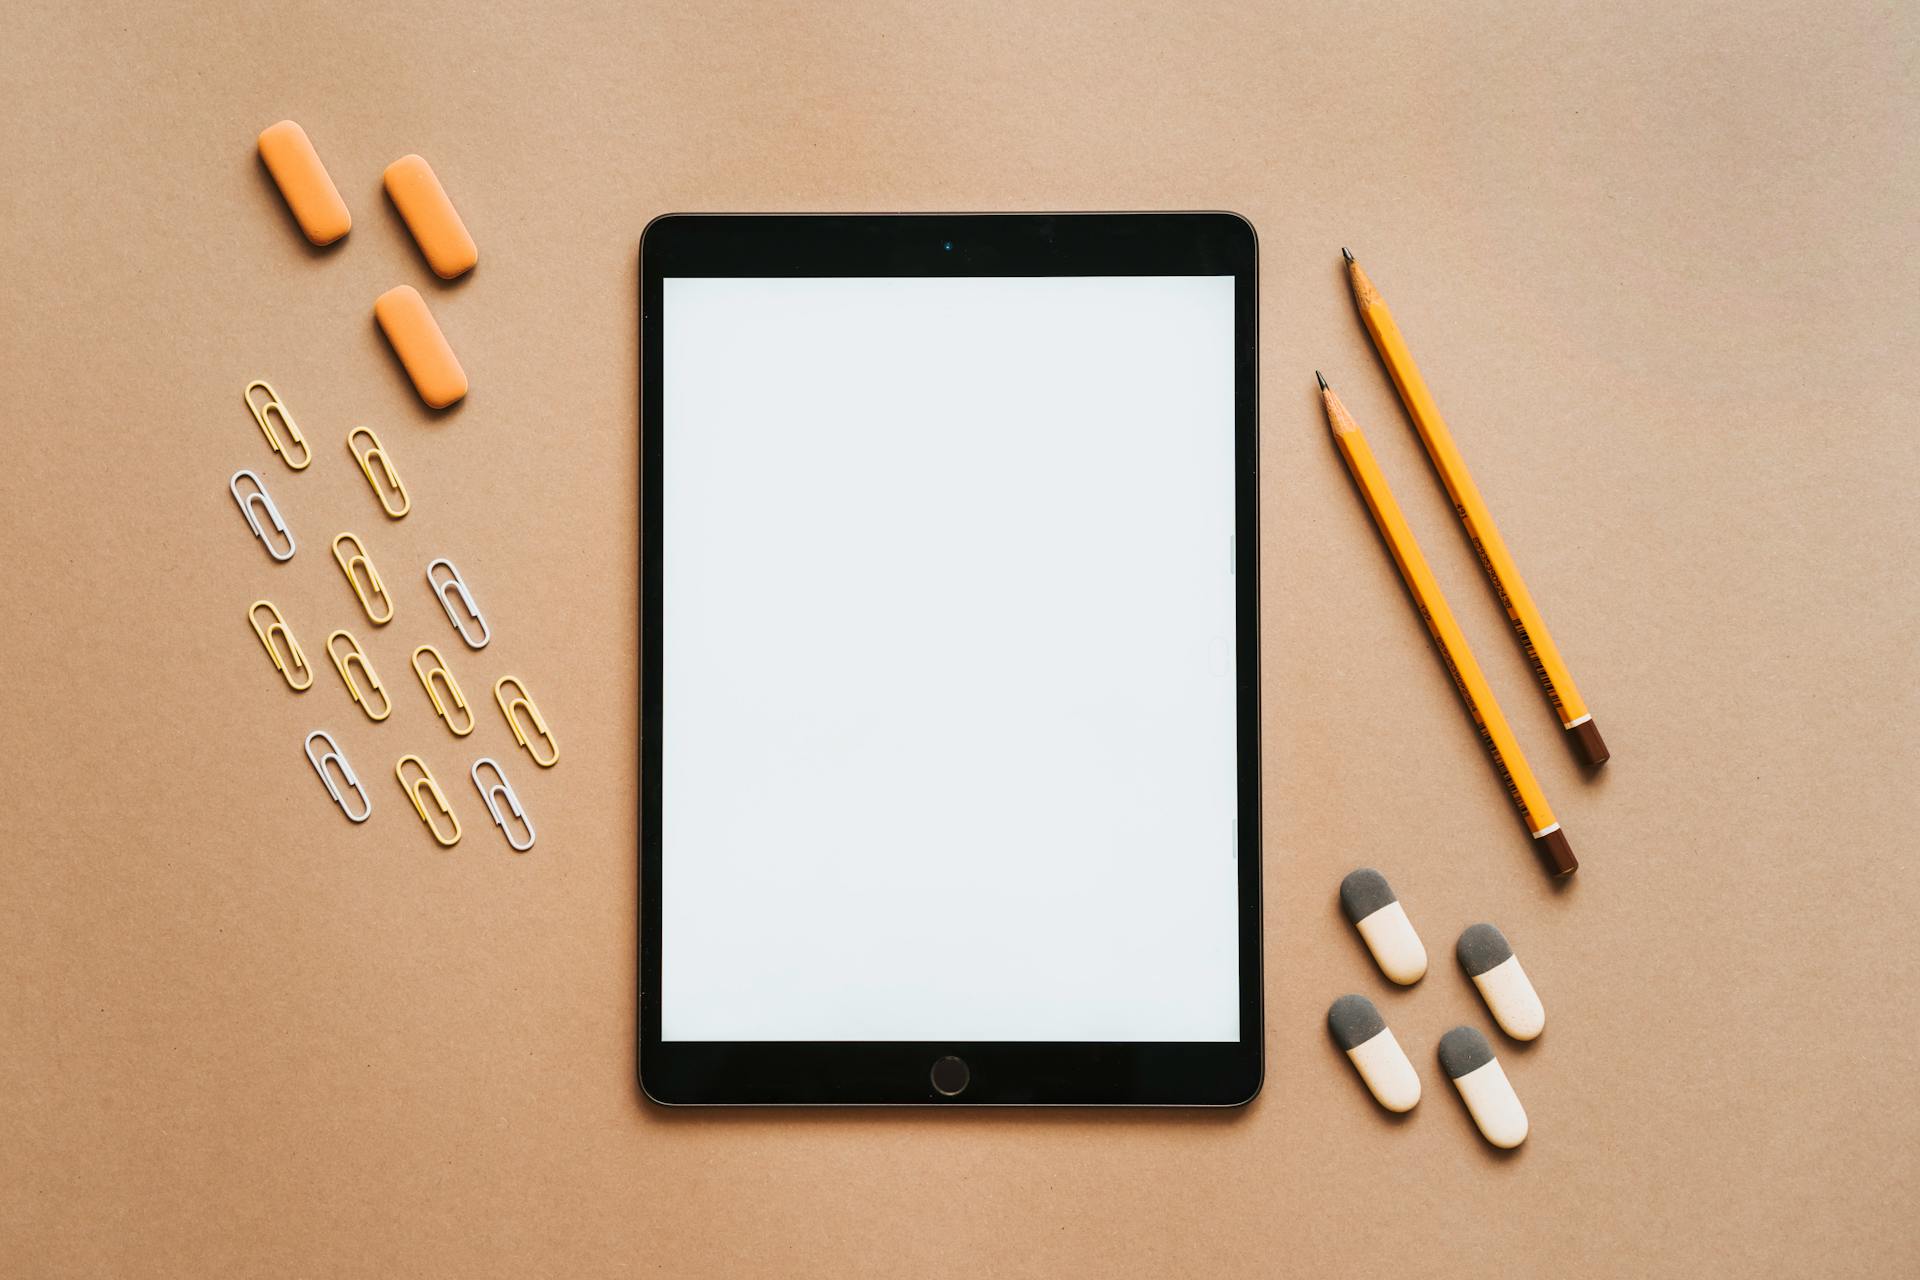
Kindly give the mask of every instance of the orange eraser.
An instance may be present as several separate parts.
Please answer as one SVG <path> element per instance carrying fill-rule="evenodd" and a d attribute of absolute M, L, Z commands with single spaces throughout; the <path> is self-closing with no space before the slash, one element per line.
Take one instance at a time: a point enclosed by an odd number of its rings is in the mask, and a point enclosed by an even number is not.
<path fill-rule="evenodd" d="M 433 270 L 442 279 L 454 279 L 477 264 L 477 247 L 433 170 L 421 156 L 409 154 L 390 164 L 383 175 L 385 188 Z"/>
<path fill-rule="evenodd" d="M 284 120 L 263 131 L 258 138 L 258 152 L 307 238 L 318 247 L 330 244 L 349 233 L 352 217 L 305 131 L 292 120 Z"/>
<path fill-rule="evenodd" d="M 467 393 L 469 381 L 420 294 L 411 285 L 392 288 L 376 300 L 375 316 L 423 401 L 432 408 L 443 408 L 461 399 Z"/>

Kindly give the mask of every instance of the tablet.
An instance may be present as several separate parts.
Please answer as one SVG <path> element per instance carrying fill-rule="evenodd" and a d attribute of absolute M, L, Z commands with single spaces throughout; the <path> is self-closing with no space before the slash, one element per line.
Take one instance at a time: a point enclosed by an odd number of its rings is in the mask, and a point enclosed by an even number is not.
<path fill-rule="evenodd" d="M 1214 214 L 663 216 L 641 237 L 643 366 L 639 1074 L 646 1095 L 667 1104 L 1239 1105 L 1257 1093 L 1262 1074 L 1257 587 L 1256 242 L 1238 216 Z"/>

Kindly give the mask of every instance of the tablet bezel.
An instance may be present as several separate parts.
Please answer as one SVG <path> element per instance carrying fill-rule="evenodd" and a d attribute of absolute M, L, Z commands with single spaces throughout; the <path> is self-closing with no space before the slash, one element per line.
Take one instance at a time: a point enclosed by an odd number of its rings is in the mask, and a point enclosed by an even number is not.
<path fill-rule="evenodd" d="M 641 463 L 642 523 L 638 1073 L 644 1095 L 667 1105 L 1069 1105 L 1238 1106 L 1252 1100 L 1263 1078 L 1258 606 L 1257 243 L 1252 225 L 1231 213 L 1084 213 L 1078 214 L 666 215 L 651 221 L 641 237 L 642 430 Z M 1235 279 L 1235 552 L 1238 892 L 1240 1035 L 1232 1042 L 1080 1042 L 663 1041 L 661 1037 L 661 900 L 663 345 L 663 280 L 670 276 L 731 277 L 1044 276 L 1050 275 L 1232 275 Z M 971 1080 L 959 1096 L 945 1097 L 931 1086 L 930 1067 L 950 1054 L 967 1062 Z"/>

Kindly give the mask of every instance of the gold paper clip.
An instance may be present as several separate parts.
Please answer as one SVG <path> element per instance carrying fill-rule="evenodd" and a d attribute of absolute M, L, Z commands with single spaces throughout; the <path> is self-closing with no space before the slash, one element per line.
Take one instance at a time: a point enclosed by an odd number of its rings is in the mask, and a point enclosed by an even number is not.
<path fill-rule="evenodd" d="M 517 676 L 504 676 L 494 686 L 495 698 L 508 722 L 516 740 L 542 768 L 550 767 L 557 762 L 559 752 L 557 741 Z M 545 741 L 550 753 L 543 759 L 539 751 L 530 739 L 530 734 L 517 713 L 523 707 L 531 724 L 531 735 Z M 508 698 L 505 691 L 510 684 L 516 691 L 515 696 Z"/>
<path fill-rule="evenodd" d="M 230 478 L 230 491 L 238 503 L 255 537 L 260 540 L 273 560 L 284 562 L 292 558 L 296 550 L 294 538 L 257 474 L 249 469 L 241 469 Z M 276 548 L 259 518 L 263 512 L 270 527 L 284 539 L 286 544 L 284 552 Z M 250 482 L 250 490 L 243 493 L 240 482 L 244 478 Z"/>
<path fill-rule="evenodd" d="M 476 650 L 483 648 L 490 641 L 490 629 L 458 569 L 449 559 L 439 558 L 430 562 L 427 568 L 427 580 L 441 602 L 450 622 L 470 648 Z M 480 629 L 479 640 L 475 640 L 449 594 L 450 590 Z M 448 577 L 436 580 L 435 569 L 445 566 Z"/>
<path fill-rule="evenodd" d="M 475 718 L 443 657 L 433 645 L 422 645 L 413 652 L 412 661 L 413 669 L 427 693 L 438 716 L 443 719 L 456 737 L 463 737 L 472 732 L 475 725 Z M 452 719 L 453 708 L 467 715 L 467 725 L 463 728 L 457 727 Z M 442 699 L 434 681 L 436 676 L 440 678 L 451 701 L 452 710 Z M 423 654 L 431 655 L 433 666 L 423 672 L 417 663 Z"/>
<path fill-rule="evenodd" d="M 345 630 L 335 630 L 327 639 L 326 648 L 352 700 L 361 706 L 370 719 L 377 722 L 386 719 L 391 711 L 391 700 L 368 661 L 357 639 Z M 356 664 L 367 678 L 368 693 L 379 693 L 384 706 L 376 715 L 370 704 L 364 697 L 350 669 Z M 344 654 L 335 649 L 336 641 L 344 638 L 348 648 Z"/>
<path fill-rule="evenodd" d="M 323 730 L 316 730 L 306 735 L 305 748 L 307 757 L 318 773 L 330 796 L 352 823 L 366 822 L 371 810 L 371 800 L 330 734 Z M 328 769 L 329 762 L 337 766 L 342 782 L 357 793 L 362 802 L 362 811 L 356 817 Z M 313 746 L 316 739 L 323 741 L 326 748 L 318 758 L 314 755 Z"/>
<path fill-rule="evenodd" d="M 370 622 L 377 626 L 383 625 L 392 620 L 394 610 L 392 599 L 386 592 L 382 579 L 368 557 L 364 545 L 356 535 L 350 532 L 343 532 L 334 539 L 332 545 L 334 555 L 361 604 Z M 342 543 L 349 544 L 353 549 L 353 555 L 343 555 Z M 365 570 L 365 584 L 356 572 L 356 567 Z M 385 605 L 384 617 L 376 611 L 376 604 Z"/>
<path fill-rule="evenodd" d="M 314 677 L 301 649 L 276 606 L 265 600 L 257 600 L 248 608 L 249 621 L 273 662 L 276 669 L 282 673 L 289 686 L 296 691 L 303 691 L 311 686 Z M 284 638 L 287 656 L 284 660 L 273 639 L 276 634 Z M 272 621 L 263 627 L 260 621 L 260 612 L 263 608 Z"/>
<path fill-rule="evenodd" d="M 532 848 L 536 840 L 533 826 L 501 768 L 493 759 L 484 757 L 475 761 L 469 772 L 484 801 L 493 820 L 501 829 L 510 847 L 518 852 L 524 852 Z M 502 813 L 498 803 L 501 798 L 505 800 L 509 813 L 525 827 L 525 844 L 516 841 L 514 828 L 510 825 L 507 815 Z M 482 766 L 486 766 L 499 781 L 489 784 L 481 779 Z"/>
<path fill-rule="evenodd" d="M 243 397 L 253 417 L 265 436 L 273 451 L 280 455 L 290 468 L 297 471 L 307 468 L 311 460 L 311 450 L 292 417 L 270 384 L 263 380 L 255 380 L 247 385 Z M 296 463 L 285 448 L 270 419 L 277 419 L 286 430 L 288 441 L 302 450 L 303 459 Z M 255 402 L 252 393 L 256 388 L 264 390 L 268 398 L 263 402 Z"/>
<path fill-rule="evenodd" d="M 396 764 L 395 774 L 403 788 L 407 791 L 418 814 L 434 839 L 441 847 L 453 847 L 461 837 L 460 824 L 441 788 L 422 759 L 416 755 L 410 754 L 401 757 Z M 445 835 L 430 814 L 421 794 L 423 786 L 440 813 L 445 815 L 452 827 L 451 836 Z M 419 776 L 409 782 L 404 769 L 410 762 L 419 769 Z"/>
<path fill-rule="evenodd" d="M 410 509 L 410 499 L 381 442 L 370 428 L 359 426 L 348 432 L 347 443 L 387 515 L 394 520 L 406 515 Z M 363 435 L 372 443 L 364 450 L 355 446 L 355 438 Z M 377 459 L 387 487 L 383 489 L 380 479 L 376 478 L 374 464 Z M 399 499 L 397 509 L 389 496 L 389 491 Z"/>

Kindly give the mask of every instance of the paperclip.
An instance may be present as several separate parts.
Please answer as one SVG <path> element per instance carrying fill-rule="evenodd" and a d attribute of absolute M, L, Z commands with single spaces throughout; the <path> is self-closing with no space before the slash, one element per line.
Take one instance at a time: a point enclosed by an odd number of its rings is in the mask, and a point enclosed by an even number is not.
<path fill-rule="evenodd" d="M 255 537 L 260 540 L 270 556 L 276 561 L 284 562 L 292 558 L 296 550 L 294 538 L 257 474 L 249 469 L 241 469 L 230 478 L 230 491 L 238 503 Z M 276 549 L 260 521 L 256 508 L 264 511 L 272 529 L 285 539 L 286 545 L 284 553 Z M 250 481 L 254 491 L 243 495 L 238 484 L 243 477 Z"/>
<path fill-rule="evenodd" d="M 306 735 L 305 748 L 307 757 L 318 773 L 329 794 L 345 815 L 354 823 L 366 822 L 371 810 L 371 799 L 330 734 L 323 730 L 316 730 Z M 336 763 L 343 781 L 359 795 L 363 805 L 362 812 L 357 816 L 353 814 L 327 767 L 328 762 Z M 316 759 L 312 750 L 315 739 L 324 740 L 327 749 Z"/>
<path fill-rule="evenodd" d="M 248 609 L 249 621 L 273 662 L 291 688 L 297 691 L 303 691 L 312 685 L 313 674 L 301 649 L 276 606 L 264 599 L 255 601 Z M 285 638 L 287 659 L 283 659 L 272 639 L 277 634 Z M 259 621 L 258 612 L 264 608 L 273 621 L 263 628 Z M 296 674 L 304 676 L 304 683 L 296 679 Z"/>
<path fill-rule="evenodd" d="M 501 828 L 510 847 L 518 852 L 524 852 L 532 848 L 535 842 L 534 828 L 500 766 L 493 759 L 484 757 L 475 761 L 470 770 L 472 778 L 484 801 L 493 820 Z M 517 819 L 526 827 L 526 840 L 524 844 L 518 843 L 506 816 L 499 809 L 496 797 L 503 797 L 513 818 Z M 488 784 L 481 780 L 481 768 L 487 765 L 499 779 L 498 783 Z"/>
<path fill-rule="evenodd" d="M 247 385 L 243 397 L 253 417 L 265 436 L 273 451 L 280 455 L 290 468 L 297 471 L 305 469 L 311 461 L 311 450 L 291 415 L 270 384 L 263 380 L 255 380 Z M 286 430 L 289 442 L 299 446 L 304 454 L 302 460 L 296 464 L 285 449 L 271 422 L 270 417 L 277 418 Z M 264 402 L 255 402 L 251 394 L 256 388 L 263 389 L 269 398 Z"/>
<path fill-rule="evenodd" d="M 505 676 L 495 683 L 494 692 L 496 700 L 507 720 L 516 740 L 542 768 L 550 767 L 557 762 L 559 752 L 557 741 L 517 676 Z M 543 760 L 516 712 L 523 707 L 532 726 L 532 733 L 545 740 L 551 753 Z M 518 691 L 510 700 L 503 690 L 510 684 Z"/>
<path fill-rule="evenodd" d="M 429 697 L 438 716 L 444 720 L 455 737 L 463 737 L 471 733 L 475 725 L 475 718 L 458 685 L 437 648 L 431 645 L 422 645 L 413 652 L 412 659 L 413 668 Z M 464 728 L 456 727 L 447 704 L 443 701 L 434 683 L 434 676 L 439 676 L 451 700 L 452 707 L 467 714 L 467 723 Z M 418 667 L 418 659 L 423 654 L 431 655 L 434 665 L 424 672 Z"/>
<path fill-rule="evenodd" d="M 392 620 L 394 609 L 392 598 L 386 593 L 382 579 L 368 557 L 364 545 L 356 535 L 350 532 L 342 532 L 332 542 L 333 553 L 360 602 L 367 617 L 377 627 Z M 349 543 L 355 550 L 349 557 L 342 554 L 342 543 Z M 383 617 L 376 613 L 375 602 L 384 603 L 386 612 Z M 364 587 L 355 567 L 364 568 L 366 581 Z"/>
<path fill-rule="evenodd" d="M 428 582 L 441 602 L 450 622 L 470 648 L 476 650 L 484 648 L 490 639 L 490 628 L 481 614 L 458 569 L 447 558 L 438 558 L 429 563 L 426 574 Z M 447 593 L 450 587 L 480 628 L 480 637 L 476 643 Z M 434 578 L 434 568 L 444 565 L 451 576 L 442 582 Z"/>
<path fill-rule="evenodd" d="M 413 753 L 401 757 L 396 764 L 395 775 L 409 795 L 418 814 L 434 839 L 442 847 L 453 847 L 461 837 L 460 824 L 441 788 L 422 759 Z M 432 797 L 439 811 L 447 816 L 452 825 L 451 837 L 444 836 L 429 813 L 421 795 L 423 785 Z M 409 784 L 403 767 L 410 761 L 420 770 L 420 775 Z"/>
<path fill-rule="evenodd" d="M 347 443 L 386 514 L 394 520 L 406 515 L 410 509 L 410 499 L 381 442 L 370 428 L 359 426 L 348 432 Z M 396 509 L 374 473 L 373 464 L 376 459 L 392 492 L 398 496 L 400 506 Z M 371 442 L 371 447 L 363 450 L 356 447 L 354 441 L 358 435 L 365 435 Z"/>
<path fill-rule="evenodd" d="M 378 722 L 387 718 L 392 708 L 391 699 L 368 662 L 364 651 L 355 637 L 345 630 L 336 630 L 329 635 L 326 644 L 327 651 L 341 677 L 352 700 L 361 706 L 370 719 Z M 376 715 L 369 702 L 365 700 L 350 670 L 356 664 L 367 678 L 368 692 L 380 694 L 383 702 L 382 710 Z M 335 641 L 345 638 L 349 647 L 345 655 L 335 650 Z"/>

